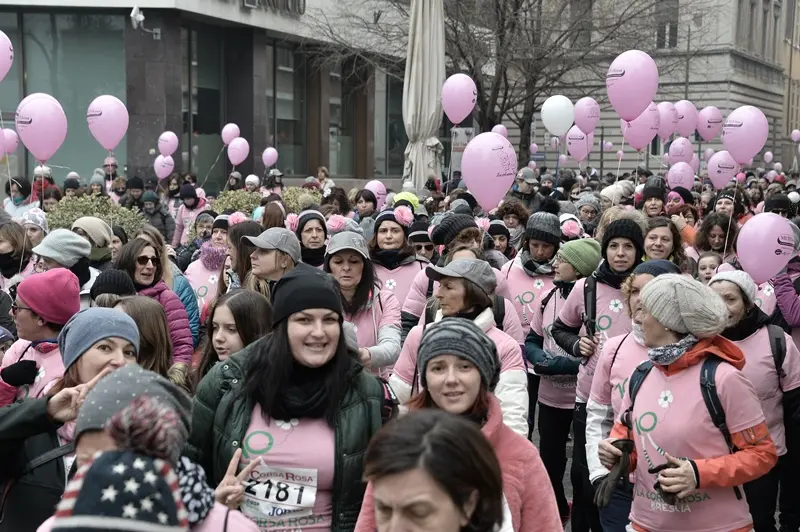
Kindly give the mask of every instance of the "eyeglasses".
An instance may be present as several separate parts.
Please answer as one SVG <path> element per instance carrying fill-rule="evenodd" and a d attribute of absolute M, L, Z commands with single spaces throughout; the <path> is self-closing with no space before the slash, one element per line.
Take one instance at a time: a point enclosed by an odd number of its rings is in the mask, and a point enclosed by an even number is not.
<path fill-rule="evenodd" d="M 432 251 L 434 247 L 433 244 L 420 244 L 418 245 L 414 245 L 415 251 L 419 252 L 424 250 L 428 252 Z"/>
<path fill-rule="evenodd" d="M 32 312 L 31 308 L 18 305 L 16 302 L 12 303 L 11 310 L 13 315 L 16 316 L 20 310 L 28 310 Z"/>
<path fill-rule="evenodd" d="M 136 258 L 137 264 L 141 266 L 145 266 L 149 263 L 153 263 L 153 266 L 158 266 L 160 260 L 158 256 L 140 256 Z"/>

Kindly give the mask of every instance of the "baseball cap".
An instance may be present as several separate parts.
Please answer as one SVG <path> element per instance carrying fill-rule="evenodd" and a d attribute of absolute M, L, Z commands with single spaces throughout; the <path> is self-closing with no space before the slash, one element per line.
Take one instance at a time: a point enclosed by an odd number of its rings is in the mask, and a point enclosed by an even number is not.
<path fill-rule="evenodd" d="M 446 266 L 427 266 L 426 271 L 427 277 L 433 280 L 438 281 L 446 277 L 466 279 L 477 286 L 488 295 L 494 294 L 497 284 L 497 278 L 492 269 L 486 261 L 475 259 L 460 259 L 452 262 Z"/>
<path fill-rule="evenodd" d="M 523 180 L 529 184 L 538 184 L 538 181 L 536 177 L 535 173 L 531 168 L 526 167 L 519 170 L 516 177 Z"/>
<path fill-rule="evenodd" d="M 300 244 L 295 234 L 286 228 L 278 227 L 274 227 L 266 230 L 256 237 L 247 236 L 243 237 L 253 245 L 261 249 L 272 250 L 278 250 L 283 252 L 290 256 L 296 265 L 301 262 L 301 251 Z"/>
<path fill-rule="evenodd" d="M 328 244 L 325 255 L 326 259 L 343 250 L 352 250 L 360 254 L 365 260 L 369 260 L 369 251 L 365 240 L 362 235 L 349 231 L 343 231 L 332 236 Z"/>

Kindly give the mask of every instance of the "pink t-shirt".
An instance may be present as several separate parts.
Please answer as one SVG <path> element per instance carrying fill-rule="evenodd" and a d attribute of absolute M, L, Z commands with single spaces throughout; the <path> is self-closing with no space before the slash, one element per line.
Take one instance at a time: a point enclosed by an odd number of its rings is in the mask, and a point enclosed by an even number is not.
<path fill-rule="evenodd" d="M 658 476 L 648 473 L 648 469 L 665 463 L 664 453 L 691 459 L 709 459 L 728 455 L 729 451 L 721 432 L 713 424 L 701 395 L 700 378 L 702 362 L 669 376 L 657 367 L 651 370 L 638 392 L 632 418 L 637 456 L 636 481 L 630 519 L 642 528 L 653 531 L 729 532 L 747 526 L 752 521 L 746 499 L 737 500 L 733 488 L 710 488 L 698 489 L 676 505 L 668 505 L 653 488 Z M 717 369 L 715 380 L 720 401 L 725 411 L 730 432 L 736 433 L 765 422 L 754 387 L 741 371 L 723 362 Z M 627 396 L 620 410 L 625 411 L 631 404 Z"/>
<path fill-rule="evenodd" d="M 609 338 L 630 332 L 632 328 L 632 324 L 623 295 L 620 290 L 598 282 L 596 286 L 596 320 L 595 327 L 600 339 L 594 354 L 590 357 L 585 357 L 579 369 L 576 393 L 576 401 L 586 404 L 590 393 L 593 378 L 599 355 L 602 351 L 604 344 Z M 584 296 L 584 289 L 585 279 L 580 279 L 576 283 L 559 314 L 559 318 L 565 325 L 575 328 L 582 326 L 585 311 Z"/>
<path fill-rule="evenodd" d="M 374 263 L 375 274 L 381 284 L 381 289 L 393 292 L 399 303 L 401 308 L 412 285 L 415 277 L 419 272 L 427 267 L 428 263 L 421 260 L 417 260 L 390 270 L 381 265 Z"/>
<path fill-rule="evenodd" d="M 63 376 L 65 370 L 61 354 L 57 348 L 47 349 L 46 352 L 40 351 L 31 346 L 31 341 L 20 339 L 9 347 L 2 360 L 2 369 L 21 360 L 32 360 L 36 362 L 38 370 L 35 381 L 32 385 L 23 385 L 17 389 L 16 400 L 21 400 L 29 397 L 34 398 L 42 397 L 45 389 L 50 383 Z"/>
<path fill-rule="evenodd" d="M 262 532 L 306 530 L 329 531 L 332 523 L 332 493 L 334 478 L 335 434 L 324 419 L 292 419 L 287 421 L 265 420 L 260 406 L 256 404 L 242 445 L 243 455 L 241 469 L 252 460 L 261 458 L 263 464 L 256 467 L 246 483 L 245 498 L 239 510 L 257 524 Z"/>
<path fill-rule="evenodd" d="M 497 293 L 511 301 L 519 316 L 524 330 L 528 330 L 536 308 L 540 307 L 542 299 L 553 287 L 552 275 L 540 275 L 532 277 L 525 272 L 521 265 L 521 257 L 516 257 L 515 259 L 507 263 L 502 267 L 501 272 L 504 282 L 502 287 L 498 286 Z"/>
<path fill-rule="evenodd" d="M 782 401 L 784 393 L 800 387 L 800 353 L 789 335 L 785 335 L 786 347 L 786 353 L 782 368 L 785 374 L 782 378 L 778 376 L 769 342 L 769 333 L 767 327 L 762 327 L 754 334 L 740 341 L 734 342 L 745 354 L 746 362 L 742 372 L 754 386 L 762 407 L 770 434 L 776 447 L 778 457 L 786 454 L 785 437 L 784 414 Z"/>
<path fill-rule="evenodd" d="M 548 296 L 546 292 L 534 307 L 532 316 L 531 329 L 543 338 L 543 350 L 553 356 L 563 356 L 573 358 L 557 345 L 552 336 L 552 325 L 558 315 L 558 311 L 564 305 L 565 300 L 562 296 L 561 291 L 553 287 L 553 293 L 542 313 L 541 304 L 542 300 Z M 574 408 L 577 382 L 577 375 L 541 375 L 537 401 L 549 407 L 571 410 Z"/>
<path fill-rule="evenodd" d="M 629 377 L 639 364 L 647 359 L 647 348 L 636 341 L 633 334 L 626 334 L 611 338 L 606 342 L 600 355 L 591 386 L 590 397 L 592 401 L 604 405 L 611 405 L 615 420 L 619 416 L 624 398 L 628 391 Z"/>
<path fill-rule="evenodd" d="M 758 286 L 758 293 L 756 294 L 755 303 L 763 312 L 769 316 L 773 313 L 777 303 L 774 288 L 770 281 L 768 281 Z"/>

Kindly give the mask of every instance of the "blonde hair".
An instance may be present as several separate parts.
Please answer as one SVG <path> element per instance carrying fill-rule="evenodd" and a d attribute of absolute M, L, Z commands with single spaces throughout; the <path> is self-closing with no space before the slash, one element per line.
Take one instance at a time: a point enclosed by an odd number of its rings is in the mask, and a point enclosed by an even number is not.
<path fill-rule="evenodd" d="M 110 293 L 104 293 L 98 295 L 94 300 L 94 307 L 110 308 L 114 308 L 117 304 L 122 298 L 119 295 Z"/>
<path fill-rule="evenodd" d="M 167 372 L 167 377 L 172 383 L 186 391 L 190 395 L 194 395 L 194 389 L 191 374 L 191 368 L 185 363 L 179 362 L 172 365 Z"/>

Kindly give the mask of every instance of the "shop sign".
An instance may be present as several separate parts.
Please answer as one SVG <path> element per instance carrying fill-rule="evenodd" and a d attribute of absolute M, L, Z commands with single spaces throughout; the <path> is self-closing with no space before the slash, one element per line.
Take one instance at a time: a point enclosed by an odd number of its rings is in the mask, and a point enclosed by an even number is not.
<path fill-rule="evenodd" d="M 242 6 L 251 9 L 258 9 L 271 10 L 278 13 L 293 15 L 304 15 L 306 11 L 306 0 L 242 0 Z"/>

